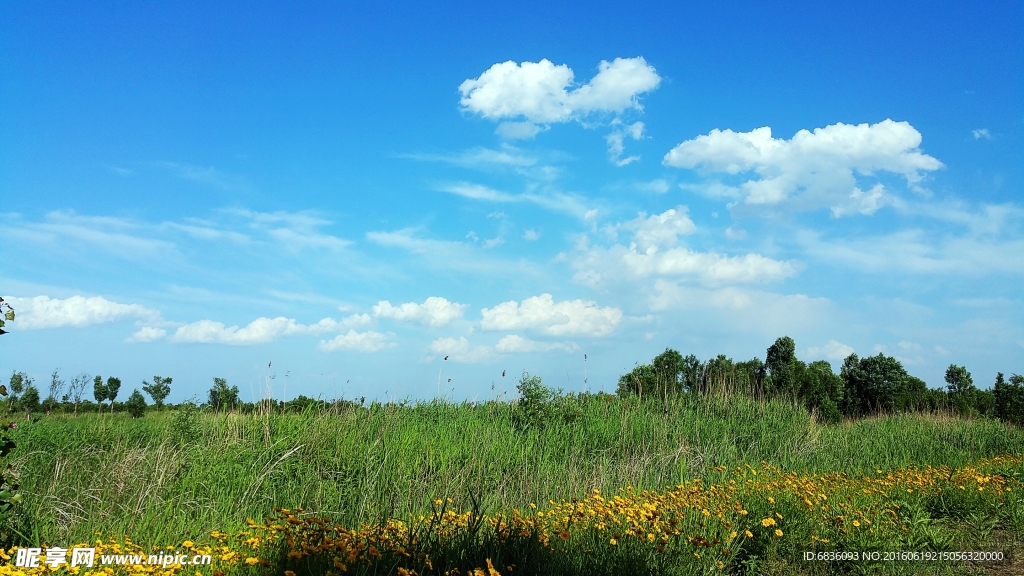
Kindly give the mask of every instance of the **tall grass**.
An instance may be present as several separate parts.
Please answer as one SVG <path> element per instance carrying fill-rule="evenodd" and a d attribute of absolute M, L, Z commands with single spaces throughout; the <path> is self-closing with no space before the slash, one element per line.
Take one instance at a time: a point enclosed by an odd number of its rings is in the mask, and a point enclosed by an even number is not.
<path fill-rule="evenodd" d="M 429 512 L 432 500 L 452 498 L 455 508 L 468 508 L 474 499 L 483 511 L 505 510 L 588 494 L 594 487 L 610 494 L 625 486 L 659 489 L 699 477 L 714 482 L 717 467 L 766 461 L 782 469 L 857 474 L 915 464 L 959 466 L 978 458 L 1024 451 L 1024 433 L 995 421 L 920 415 L 900 415 L 867 419 L 830 426 L 821 425 L 805 410 L 788 402 L 755 400 L 738 396 L 683 396 L 669 403 L 602 397 L 584 398 L 574 411 L 524 429 L 513 425 L 512 406 L 504 403 L 341 406 L 295 414 L 204 414 L 184 429 L 173 412 L 151 412 L 140 420 L 121 415 L 54 416 L 18 426 L 13 464 L 21 473 L 25 502 L 10 523 L 22 544 L 61 543 L 93 539 L 96 533 L 124 535 L 157 545 L 203 537 L 212 531 L 244 528 L 246 518 L 262 519 L 277 506 L 308 509 L 348 525 Z"/>

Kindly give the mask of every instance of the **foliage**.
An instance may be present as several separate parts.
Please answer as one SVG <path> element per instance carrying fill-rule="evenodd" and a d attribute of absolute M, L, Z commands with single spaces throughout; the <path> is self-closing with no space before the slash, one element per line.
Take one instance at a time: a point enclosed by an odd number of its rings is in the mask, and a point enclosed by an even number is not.
<path fill-rule="evenodd" d="M 200 409 L 193 400 L 195 399 L 190 399 L 176 407 L 171 419 L 170 425 L 170 429 L 172 440 L 179 446 L 185 446 L 190 445 L 195 442 L 199 435 L 199 425 Z"/>
<path fill-rule="evenodd" d="M 239 390 L 237 386 L 228 387 L 226 379 L 215 377 L 214 382 L 208 393 L 208 405 L 215 411 L 232 410 L 239 404 Z"/>
<path fill-rule="evenodd" d="M 51 414 L 58 403 L 58 397 L 64 389 L 65 381 L 60 378 L 59 367 L 52 372 L 48 395 L 44 402 L 43 406 L 46 410 L 47 414 Z"/>
<path fill-rule="evenodd" d="M 4 329 L 7 321 L 13 321 L 15 318 L 15 312 L 13 308 L 0 297 L 0 336 L 7 333 Z"/>
<path fill-rule="evenodd" d="M 162 410 L 164 401 L 167 396 L 170 392 L 170 385 L 173 379 L 169 377 L 153 376 L 153 384 L 143 380 L 143 391 L 150 395 L 154 403 L 158 410 Z"/>
<path fill-rule="evenodd" d="M 845 359 L 840 374 L 845 384 L 844 397 L 844 414 L 856 416 L 865 415 L 881 412 L 890 412 L 895 409 L 897 400 L 906 388 L 907 381 L 909 376 L 898 359 L 880 353 L 876 356 L 860 358 L 854 353 Z"/>
<path fill-rule="evenodd" d="M 128 412 L 132 418 L 140 418 L 144 416 L 147 405 L 145 399 L 139 391 L 136 388 L 129 397 L 125 405 Z"/>
<path fill-rule="evenodd" d="M 993 392 L 994 397 L 995 413 L 1002 420 L 1024 427 L 1024 375 L 1012 374 L 1008 382 L 1004 380 L 1003 373 L 998 373 L 996 379 Z"/>
<path fill-rule="evenodd" d="M 39 391 L 34 384 L 30 382 L 26 386 L 24 393 L 21 397 L 19 403 L 20 407 L 24 409 L 26 413 L 26 419 L 28 419 L 29 415 L 33 412 L 39 411 L 41 407 Z"/>
<path fill-rule="evenodd" d="M 93 394 L 96 402 L 102 406 L 103 401 L 107 399 L 109 392 L 108 388 L 100 375 L 96 375 L 93 382 Z"/>
<path fill-rule="evenodd" d="M 121 384 L 120 379 L 115 377 L 108 377 L 106 385 L 107 390 L 107 394 L 106 398 L 111 401 L 111 413 L 113 413 L 114 406 Z"/>
<path fill-rule="evenodd" d="M 542 428 L 547 425 L 554 414 L 554 407 L 552 401 L 557 397 L 557 392 L 543 384 L 540 376 L 530 376 L 525 370 L 516 386 L 519 393 L 519 398 L 515 406 L 512 420 L 515 427 L 523 430 L 531 428 Z"/>

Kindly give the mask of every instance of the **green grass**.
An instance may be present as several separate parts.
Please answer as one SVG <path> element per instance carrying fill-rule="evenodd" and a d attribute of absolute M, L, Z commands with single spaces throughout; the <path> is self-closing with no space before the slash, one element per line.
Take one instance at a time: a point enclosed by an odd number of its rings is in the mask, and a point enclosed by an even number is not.
<path fill-rule="evenodd" d="M 918 464 L 959 466 L 982 457 L 1024 452 L 1024 432 L 993 421 L 919 415 L 880 417 L 829 426 L 819 424 L 803 409 L 781 401 L 758 402 L 744 396 L 680 398 L 666 410 L 659 404 L 594 396 L 581 403 L 576 419 L 555 418 L 525 432 L 512 426 L 511 406 L 499 403 L 391 405 L 283 415 L 202 414 L 194 424 L 194 440 L 182 443 L 182 426 L 173 427 L 174 412 L 150 412 L 135 421 L 122 414 L 48 417 L 18 425 L 13 463 L 20 473 L 25 501 L 11 523 L 29 545 L 90 540 L 97 531 L 157 544 L 202 538 L 213 530 L 231 531 L 244 527 L 246 518 L 262 519 L 276 506 L 305 508 L 349 525 L 429 511 L 433 498 L 452 498 L 457 508 L 468 508 L 474 496 L 485 513 L 584 495 L 596 487 L 609 494 L 625 486 L 658 489 L 698 477 L 715 480 L 714 466 L 766 461 L 784 470 L 857 474 Z"/>

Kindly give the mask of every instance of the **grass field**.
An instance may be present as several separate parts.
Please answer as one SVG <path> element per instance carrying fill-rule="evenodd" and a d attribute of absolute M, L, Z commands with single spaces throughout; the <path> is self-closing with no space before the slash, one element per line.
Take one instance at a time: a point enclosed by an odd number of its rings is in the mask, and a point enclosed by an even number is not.
<path fill-rule="evenodd" d="M 13 462 L 21 474 L 24 502 L 9 524 L 20 544 L 67 545 L 104 538 L 153 546 L 220 545 L 235 551 L 229 557 L 260 559 L 281 570 L 322 574 L 328 570 L 364 573 L 472 573 L 473 567 L 507 574 L 554 573 L 856 572 L 862 569 L 917 573 L 1017 570 L 1016 565 L 944 562 L 804 563 L 796 555 L 806 550 L 1020 550 L 1024 520 L 1021 460 L 1024 432 L 997 422 L 932 415 L 893 415 L 822 426 L 802 408 L 780 401 L 762 402 L 739 395 L 677 398 L 667 405 L 603 396 L 591 396 L 531 427 L 514 426 L 513 405 L 500 403 L 340 406 L 297 414 L 196 414 L 150 412 L 139 420 L 122 414 L 48 417 L 19 425 Z M 267 569 L 229 565 L 228 572 Z"/>

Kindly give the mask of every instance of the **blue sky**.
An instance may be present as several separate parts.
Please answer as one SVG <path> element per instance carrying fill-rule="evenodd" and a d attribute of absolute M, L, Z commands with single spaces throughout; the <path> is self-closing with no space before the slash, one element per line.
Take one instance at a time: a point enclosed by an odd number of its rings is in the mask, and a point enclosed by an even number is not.
<path fill-rule="evenodd" d="M 346 4 L 224 3 L 208 6 L 6 2 L 0 8 L 0 290 L 19 312 L 3 342 L 0 371 L 24 370 L 44 384 L 58 366 L 66 379 L 82 373 L 120 376 L 129 390 L 155 374 L 173 377 L 171 402 L 204 393 L 217 375 L 240 387 L 244 398 L 288 395 L 418 398 L 486 399 L 514 389 L 515 376 L 526 370 L 568 390 L 613 390 L 619 375 L 670 346 L 705 359 L 722 352 L 739 360 L 759 355 L 781 334 L 795 338 L 800 359 L 839 362 L 847 353 L 893 355 L 934 387 L 950 363 L 965 365 L 984 388 L 998 371 L 1024 373 L 1024 201 L 1024 9 L 1015 2 L 966 7 L 959 3 L 878 3 L 827 9 L 815 4 L 644 4 L 550 3 L 356 6 Z"/>

